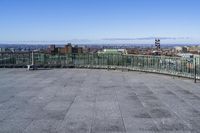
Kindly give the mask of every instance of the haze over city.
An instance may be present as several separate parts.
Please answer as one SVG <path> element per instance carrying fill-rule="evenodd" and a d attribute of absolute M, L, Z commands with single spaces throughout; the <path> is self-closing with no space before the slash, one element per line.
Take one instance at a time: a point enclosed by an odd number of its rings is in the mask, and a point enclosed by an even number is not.
<path fill-rule="evenodd" d="M 0 0 L 0 43 L 3 44 L 64 44 L 70 42 L 76 44 L 150 44 L 154 43 L 154 38 L 161 38 L 163 44 L 199 44 L 200 40 L 200 32 L 199 28 L 200 20 L 199 16 L 200 12 L 200 0 L 167 0 L 163 1 L 159 0 L 86 0 L 29 0 Z"/>

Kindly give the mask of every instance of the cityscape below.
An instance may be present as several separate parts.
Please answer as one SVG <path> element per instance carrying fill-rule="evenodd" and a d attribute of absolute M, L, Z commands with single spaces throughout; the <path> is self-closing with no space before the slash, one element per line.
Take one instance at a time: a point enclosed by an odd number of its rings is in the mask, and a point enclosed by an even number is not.
<path fill-rule="evenodd" d="M 69 43 L 65 45 L 65 44 L 14 44 L 0 44 L 0 53 L 7 52 L 15 53 L 26 52 L 30 52 L 34 51 L 48 53 L 60 54 L 83 53 L 104 53 L 115 52 L 115 54 L 119 54 L 140 55 L 156 55 L 169 56 L 180 57 L 184 57 L 188 55 L 195 56 L 200 54 L 200 45 L 196 45 L 188 44 L 190 45 L 178 44 L 160 44 L 159 48 L 158 49 L 156 45 L 156 41 L 155 39 L 155 44 L 133 44 L 135 45 L 127 44 L 77 44 L 79 45 Z M 71 49 L 71 51 L 67 51 L 67 49 Z M 125 50 L 124 51 L 124 52 L 121 51 Z"/>

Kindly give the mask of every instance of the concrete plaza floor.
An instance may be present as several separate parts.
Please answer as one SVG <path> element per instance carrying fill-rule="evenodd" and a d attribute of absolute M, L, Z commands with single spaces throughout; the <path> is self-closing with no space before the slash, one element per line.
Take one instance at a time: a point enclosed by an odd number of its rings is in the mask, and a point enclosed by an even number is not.
<path fill-rule="evenodd" d="M 192 80 L 175 78 L 169 76 L 136 72 L 109 71 L 105 70 L 73 69 L 56 69 L 48 70 L 26 71 L 26 69 L 0 69 L 0 133 L 155 133 L 200 133 L 200 83 L 194 84 Z"/>

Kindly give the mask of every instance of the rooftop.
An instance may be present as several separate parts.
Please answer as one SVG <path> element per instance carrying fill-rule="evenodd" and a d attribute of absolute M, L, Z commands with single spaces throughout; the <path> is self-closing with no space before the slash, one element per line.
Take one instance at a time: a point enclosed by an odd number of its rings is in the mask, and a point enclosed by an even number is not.
<path fill-rule="evenodd" d="M 194 131 L 199 132 L 200 130 L 200 88 L 199 84 L 194 84 L 192 80 L 175 78 L 168 76 L 135 72 L 127 72 L 100 70 L 78 69 L 55 69 L 49 70 L 27 71 L 24 69 L 0 69 L 0 133 L 13 133 L 17 132 L 34 133 L 46 132 L 71 133 L 112 133 L 147 133 L 152 132 L 182 133 Z"/>

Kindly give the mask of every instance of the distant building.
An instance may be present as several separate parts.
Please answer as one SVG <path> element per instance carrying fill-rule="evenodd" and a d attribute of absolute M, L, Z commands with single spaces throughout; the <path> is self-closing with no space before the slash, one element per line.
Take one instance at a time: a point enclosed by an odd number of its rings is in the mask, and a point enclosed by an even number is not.
<path fill-rule="evenodd" d="M 178 53 L 182 52 L 183 48 L 179 46 L 175 46 L 177 47 L 174 47 L 174 52 Z"/>
<path fill-rule="evenodd" d="M 65 52 L 67 54 L 71 54 L 72 52 L 72 45 L 70 43 L 64 46 Z"/>
<path fill-rule="evenodd" d="M 0 52 L 5 52 L 6 51 L 5 48 L 0 48 Z"/>
<path fill-rule="evenodd" d="M 98 54 L 127 54 L 127 50 L 125 49 L 103 49 L 103 51 L 98 51 Z"/>
<path fill-rule="evenodd" d="M 59 47 L 57 47 L 56 50 L 57 50 L 56 54 L 62 54 L 60 55 L 67 54 L 65 48 Z"/>
<path fill-rule="evenodd" d="M 183 48 L 182 46 L 182 51 L 183 53 L 187 53 L 189 48 L 185 46 Z"/>
<path fill-rule="evenodd" d="M 49 45 L 47 51 L 49 52 L 47 53 L 54 54 L 56 53 L 55 46 L 55 45 Z"/>
<path fill-rule="evenodd" d="M 174 52 L 177 53 L 187 53 L 189 49 L 190 48 L 186 46 L 180 47 L 182 46 L 178 46 L 174 47 Z"/>
<path fill-rule="evenodd" d="M 47 51 L 49 51 L 47 52 L 54 55 L 57 54 L 62 54 L 60 55 L 69 54 L 79 54 L 83 53 L 83 49 L 82 48 L 77 46 L 73 47 L 72 46 L 70 43 L 68 44 L 63 47 L 56 47 L 55 45 L 51 45 L 49 46 Z"/>
<path fill-rule="evenodd" d="M 76 54 L 80 54 L 83 53 L 83 48 L 81 47 L 76 46 L 72 48 L 72 53 Z"/>

